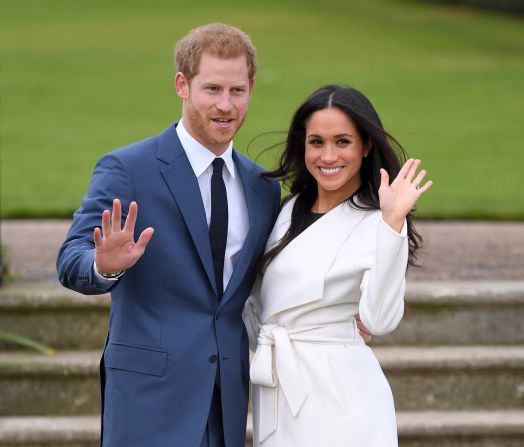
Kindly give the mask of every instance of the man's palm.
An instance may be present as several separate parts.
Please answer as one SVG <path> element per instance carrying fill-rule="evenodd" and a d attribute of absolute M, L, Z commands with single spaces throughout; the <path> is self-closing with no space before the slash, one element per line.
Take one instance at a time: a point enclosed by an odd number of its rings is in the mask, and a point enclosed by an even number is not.
<path fill-rule="evenodd" d="M 121 226 L 121 204 L 119 199 L 113 200 L 113 207 L 112 214 L 109 210 L 105 210 L 102 215 L 102 228 L 96 228 L 94 231 L 95 253 L 95 260 L 98 272 L 107 273 L 114 273 L 123 271 L 133 266 L 143 254 L 147 245 L 153 234 L 154 230 L 150 227 L 145 229 L 141 234 L 137 242 L 134 241 L 134 231 L 138 210 L 136 202 L 130 204 L 128 215 L 125 221 L 123 229 Z"/>

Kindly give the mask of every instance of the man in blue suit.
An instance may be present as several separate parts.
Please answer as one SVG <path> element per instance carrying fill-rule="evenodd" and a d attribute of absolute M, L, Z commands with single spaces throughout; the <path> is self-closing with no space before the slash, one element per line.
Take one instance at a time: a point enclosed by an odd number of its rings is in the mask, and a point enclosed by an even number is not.
<path fill-rule="evenodd" d="M 102 403 L 102 445 L 106 447 L 244 447 L 248 396 L 248 344 L 241 313 L 255 277 L 255 264 L 263 249 L 279 209 L 280 191 L 278 184 L 261 176 L 262 168 L 232 149 L 232 140 L 245 119 L 256 71 L 255 52 L 248 36 L 236 28 L 221 24 L 212 24 L 194 29 L 177 44 L 175 88 L 183 103 L 181 120 L 158 135 L 116 150 L 103 157 L 96 165 L 88 191 L 74 217 L 72 225 L 58 256 L 57 267 L 62 285 L 85 294 L 100 294 L 111 291 L 111 307 L 108 336 L 101 363 Z"/>

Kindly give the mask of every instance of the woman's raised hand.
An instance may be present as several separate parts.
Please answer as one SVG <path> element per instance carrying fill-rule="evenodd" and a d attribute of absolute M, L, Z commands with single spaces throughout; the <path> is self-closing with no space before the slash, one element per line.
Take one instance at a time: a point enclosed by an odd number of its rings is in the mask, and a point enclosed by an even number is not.
<path fill-rule="evenodd" d="M 95 228 L 94 232 L 95 252 L 95 260 L 98 272 L 107 273 L 117 273 L 129 268 L 134 265 L 143 254 L 147 245 L 153 234 L 154 230 L 150 227 L 145 229 L 141 234 L 137 242 L 134 241 L 134 229 L 137 217 L 138 209 L 137 203 L 133 201 L 130 205 L 128 214 L 123 227 L 121 227 L 121 203 L 119 199 L 114 199 L 112 212 L 105 210 L 102 215 L 102 228 Z"/>
<path fill-rule="evenodd" d="M 379 190 L 380 209 L 382 210 L 383 218 L 394 230 L 398 232 L 402 229 L 403 223 L 405 218 L 414 206 L 419 197 L 432 186 L 432 181 L 427 181 L 424 185 L 422 182 L 426 174 L 426 170 L 422 170 L 416 175 L 421 161 L 417 159 L 408 159 L 397 175 L 397 176 L 391 184 L 389 182 L 389 176 L 385 169 L 380 168 L 381 178 L 381 184 Z"/>

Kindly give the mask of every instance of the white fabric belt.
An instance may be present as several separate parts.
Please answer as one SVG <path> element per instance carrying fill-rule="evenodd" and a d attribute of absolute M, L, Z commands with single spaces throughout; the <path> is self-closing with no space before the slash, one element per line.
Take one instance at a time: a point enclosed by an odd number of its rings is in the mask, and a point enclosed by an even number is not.
<path fill-rule="evenodd" d="M 291 341 L 297 341 L 317 343 L 352 344 L 364 344 L 359 334 L 355 318 L 353 322 L 347 321 L 325 325 L 290 329 L 272 324 L 261 325 L 259 333 L 257 349 L 250 366 L 250 376 L 252 384 L 259 385 L 259 403 L 260 407 L 259 418 L 259 441 L 262 442 L 277 429 L 278 413 L 277 390 L 277 383 L 279 383 L 293 416 L 297 416 L 307 398 L 306 391 L 301 379 L 297 362 Z M 273 365 L 273 346 L 275 357 L 275 365 Z"/>

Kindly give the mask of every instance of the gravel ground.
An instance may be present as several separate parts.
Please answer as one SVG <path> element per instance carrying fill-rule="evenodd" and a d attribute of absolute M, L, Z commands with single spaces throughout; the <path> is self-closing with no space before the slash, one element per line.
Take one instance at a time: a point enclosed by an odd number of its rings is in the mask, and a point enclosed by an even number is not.
<path fill-rule="evenodd" d="M 424 252 L 419 255 L 419 263 L 423 266 L 410 269 L 407 281 L 474 280 L 524 280 L 524 223 L 441 221 L 421 221 L 416 225 L 425 240 Z M 16 277 L 27 281 L 40 280 L 56 281 L 55 262 L 57 251 L 70 225 L 69 220 L 5 220 L 0 223 L 2 243 L 9 247 L 10 271 Z"/>

